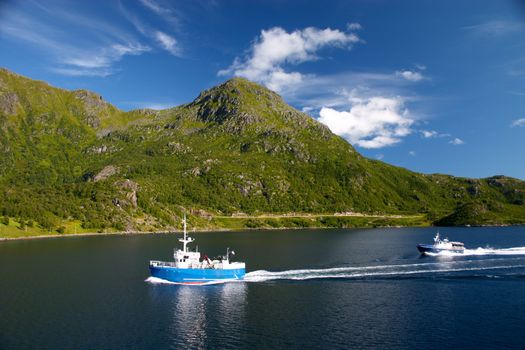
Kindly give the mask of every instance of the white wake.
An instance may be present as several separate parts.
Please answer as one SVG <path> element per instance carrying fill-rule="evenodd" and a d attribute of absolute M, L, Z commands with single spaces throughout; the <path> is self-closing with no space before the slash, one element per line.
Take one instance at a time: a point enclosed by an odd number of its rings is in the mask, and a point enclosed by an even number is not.
<path fill-rule="evenodd" d="M 479 247 L 475 249 L 465 249 L 463 253 L 452 252 L 448 251 L 444 251 L 437 253 L 431 253 L 427 252 L 424 254 L 431 256 L 479 256 L 498 255 L 502 255 L 506 256 L 511 255 L 525 255 L 525 247 L 517 247 L 500 249 L 496 249 L 488 247 L 485 248 Z"/>
<path fill-rule="evenodd" d="M 427 255 L 448 257 L 481 256 L 515 256 L 524 255 L 524 257 L 514 257 L 465 260 L 449 260 L 433 262 L 406 264 L 337 267 L 320 269 L 297 269 L 281 271 L 273 271 L 259 270 L 246 273 L 243 281 L 248 282 L 260 282 L 278 280 L 301 280 L 324 279 L 355 279 L 404 277 L 414 275 L 460 273 L 470 271 L 477 275 L 476 271 L 499 270 L 507 270 L 525 268 L 525 247 L 517 247 L 501 249 L 496 249 L 488 247 L 484 248 L 479 247 L 475 249 L 465 249 L 464 253 L 445 252 L 435 253 L 426 253 Z M 144 281 L 151 284 L 181 284 L 153 277 L 149 277 Z M 205 283 L 199 285 L 217 284 L 231 282 L 243 282 L 238 280 L 225 280 Z"/>
<path fill-rule="evenodd" d="M 504 264 L 505 262 L 510 263 L 509 259 L 490 259 L 488 260 L 477 260 L 457 261 L 442 263 L 428 263 L 397 265 L 388 265 L 318 269 L 303 269 L 280 271 L 272 272 L 274 271 L 259 270 L 247 273 L 243 281 L 250 282 L 261 282 L 277 280 L 298 280 L 325 279 L 350 279 L 392 277 L 400 277 L 414 275 L 448 273 L 456 273 L 472 271 L 505 270 L 521 268 L 525 268 L 525 259 L 513 259 L 515 264 Z M 490 263 L 494 265 L 485 266 L 487 263 Z"/>
<path fill-rule="evenodd" d="M 174 282 L 155 277 L 150 276 L 144 281 L 151 284 L 156 284 L 163 285 L 161 284 L 180 285 L 184 285 L 201 286 L 205 285 L 222 284 L 230 282 L 236 282 L 240 280 L 234 279 L 226 279 L 213 281 L 198 283 L 183 283 Z"/>
<path fill-rule="evenodd" d="M 153 284 L 173 284 L 173 285 L 177 284 L 177 283 L 162 279 L 155 277 L 149 276 L 145 281 L 145 282 Z"/>

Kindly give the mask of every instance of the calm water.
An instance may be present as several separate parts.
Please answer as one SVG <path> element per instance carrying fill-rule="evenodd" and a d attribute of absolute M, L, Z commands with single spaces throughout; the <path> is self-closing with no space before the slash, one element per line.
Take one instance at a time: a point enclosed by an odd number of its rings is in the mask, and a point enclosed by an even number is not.
<path fill-rule="evenodd" d="M 434 256 L 421 258 L 414 245 L 431 241 L 436 230 L 416 228 L 390 229 L 208 233 L 194 235 L 201 250 L 211 256 L 221 254 L 227 246 L 235 248 L 239 259 L 247 261 L 247 282 L 200 287 L 146 282 L 150 258 L 171 260 L 172 248 L 178 246 L 177 235 L 118 237 L 94 237 L 8 242 L 0 242 L 0 349 L 29 348 L 68 349 L 165 348 L 382 348 L 386 349 L 479 348 L 525 348 L 525 227 L 502 228 L 454 228 L 442 229 L 451 239 L 463 241 L 469 249 L 464 256 Z"/>

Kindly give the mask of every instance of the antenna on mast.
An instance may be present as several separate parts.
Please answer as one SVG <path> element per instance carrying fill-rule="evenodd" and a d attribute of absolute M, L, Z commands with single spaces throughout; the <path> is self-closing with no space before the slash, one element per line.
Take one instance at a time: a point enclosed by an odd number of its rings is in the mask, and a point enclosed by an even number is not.
<path fill-rule="evenodd" d="M 187 252 L 187 244 L 193 242 L 194 239 L 190 237 L 187 237 L 187 226 L 186 213 L 184 213 L 183 218 L 183 239 L 179 239 L 179 241 L 183 243 L 183 252 Z"/>
<path fill-rule="evenodd" d="M 186 213 L 184 213 L 183 216 L 183 225 L 184 239 L 186 239 L 187 230 Z"/>

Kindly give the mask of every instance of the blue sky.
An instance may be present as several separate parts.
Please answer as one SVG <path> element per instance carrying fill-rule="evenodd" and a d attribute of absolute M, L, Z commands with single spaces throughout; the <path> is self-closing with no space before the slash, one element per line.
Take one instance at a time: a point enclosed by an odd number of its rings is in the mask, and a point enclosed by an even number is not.
<path fill-rule="evenodd" d="M 525 6 L 522 1 L 491 0 L 437 1 L 418 0 L 410 1 L 165 1 L 159 0 L 101 1 L 10 0 L 0 2 L 0 65 L 23 75 L 67 89 L 85 88 L 101 93 L 106 100 L 125 110 L 147 107 L 161 109 L 191 101 L 203 90 L 234 76 L 243 76 L 276 90 L 292 105 L 324 123 L 355 146 L 365 156 L 426 173 L 446 173 L 459 176 L 480 177 L 502 174 L 525 179 L 525 17 Z"/>

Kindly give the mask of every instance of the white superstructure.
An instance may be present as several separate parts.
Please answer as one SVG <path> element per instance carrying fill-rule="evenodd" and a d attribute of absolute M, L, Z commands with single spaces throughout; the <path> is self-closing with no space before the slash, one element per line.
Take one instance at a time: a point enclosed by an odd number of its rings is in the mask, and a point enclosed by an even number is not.
<path fill-rule="evenodd" d="M 464 243 L 460 242 L 449 241 L 447 237 L 441 241 L 439 231 L 434 238 L 434 248 L 441 250 L 459 251 L 463 251 L 464 249 Z"/>
<path fill-rule="evenodd" d="M 183 222 L 183 237 L 178 240 L 183 244 L 183 248 L 174 250 L 174 262 L 150 261 L 150 266 L 159 267 L 173 267 L 181 269 L 219 269 L 223 270 L 236 269 L 245 269 L 245 263 L 241 262 L 231 262 L 230 259 L 235 253 L 227 248 L 226 255 L 217 257 L 212 260 L 206 255 L 201 257 L 201 253 L 196 248 L 194 252 L 188 249 L 188 244 L 193 242 L 194 238 L 187 236 L 187 228 L 186 215 L 184 215 Z"/>

